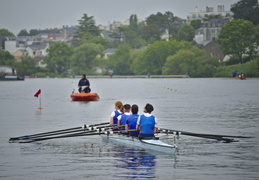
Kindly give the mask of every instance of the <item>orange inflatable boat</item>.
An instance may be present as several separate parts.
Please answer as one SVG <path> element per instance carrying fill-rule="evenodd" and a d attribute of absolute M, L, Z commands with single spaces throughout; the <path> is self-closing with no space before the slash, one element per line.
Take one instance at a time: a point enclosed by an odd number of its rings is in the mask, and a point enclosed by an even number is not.
<path fill-rule="evenodd" d="M 97 93 L 72 93 L 70 96 L 73 102 L 74 101 L 95 101 L 99 100 L 99 97 Z"/>

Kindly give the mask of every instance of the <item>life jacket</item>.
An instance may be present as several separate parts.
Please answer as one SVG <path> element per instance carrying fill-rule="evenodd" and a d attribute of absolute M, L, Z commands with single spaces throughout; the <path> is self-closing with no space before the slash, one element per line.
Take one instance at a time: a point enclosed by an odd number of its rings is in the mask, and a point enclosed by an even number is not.
<path fill-rule="evenodd" d="M 141 115 L 140 118 L 140 133 L 143 134 L 154 134 L 155 121 L 155 117 L 153 115 L 149 117 L 144 116 L 146 115 Z"/>
<path fill-rule="evenodd" d="M 129 116 L 127 123 L 128 124 L 130 129 L 136 129 L 136 126 L 139 115 L 137 114 L 133 114 Z"/>
<path fill-rule="evenodd" d="M 126 125 L 126 121 L 127 121 L 130 115 L 122 114 L 121 117 L 120 121 L 121 125 Z M 123 130 L 125 130 L 125 127 L 120 128 Z"/>
<path fill-rule="evenodd" d="M 120 114 L 121 116 L 121 113 L 117 111 L 113 111 L 115 112 L 115 116 L 113 117 L 114 123 L 114 124 L 118 124 L 118 119 L 117 118 Z"/>

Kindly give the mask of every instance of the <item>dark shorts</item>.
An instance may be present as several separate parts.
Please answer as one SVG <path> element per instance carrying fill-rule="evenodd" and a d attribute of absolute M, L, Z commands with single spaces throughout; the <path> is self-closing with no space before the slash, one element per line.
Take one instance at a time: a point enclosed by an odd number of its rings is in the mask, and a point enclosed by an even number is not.
<path fill-rule="evenodd" d="M 140 133 L 139 136 L 140 139 L 150 138 L 155 137 L 154 134 L 146 134 Z"/>

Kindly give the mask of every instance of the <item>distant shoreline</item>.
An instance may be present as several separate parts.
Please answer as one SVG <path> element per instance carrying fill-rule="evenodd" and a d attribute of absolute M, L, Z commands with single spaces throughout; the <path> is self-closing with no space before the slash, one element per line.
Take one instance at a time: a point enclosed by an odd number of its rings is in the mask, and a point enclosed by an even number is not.
<path fill-rule="evenodd" d="M 104 75 L 100 76 L 93 76 L 89 75 L 89 76 L 86 75 L 87 78 L 189 78 L 189 76 L 187 75 L 149 75 L 151 76 L 145 75 L 114 75 L 111 77 L 107 75 L 105 77 Z M 81 76 L 76 76 L 73 78 L 81 78 Z"/>

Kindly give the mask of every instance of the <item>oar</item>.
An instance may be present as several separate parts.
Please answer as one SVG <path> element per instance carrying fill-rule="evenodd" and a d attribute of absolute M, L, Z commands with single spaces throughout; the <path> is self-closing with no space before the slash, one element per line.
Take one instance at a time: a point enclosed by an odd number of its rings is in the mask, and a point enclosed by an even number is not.
<path fill-rule="evenodd" d="M 224 135 L 208 134 L 204 134 L 188 132 L 176 130 L 167 129 L 163 128 L 158 128 L 158 132 L 160 131 L 164 133 L 179 135 L 182 134 L 182 135 L 186 135 L 198 137 L 212 139 L 220 140 L 228 142 L 232 142 L 236 140 L 233 139 L 228 139 L 231 138 L 250 138 L 252 137 L 240 136 Z"/>
<path fill-rule="evenodd" d="M 105 123 L 94 124 L 90 125 L 84 125 L 80 127 L 71 128 L 60 130 L 52 131 L 43 133 L 28 135 L 18 137 L 10 138 L 9 141 L 10 142 L 26 138 L 34 137 L 38 137 L 36 136 L 41 137 L 45 136 L 54 135 L 56 133 L 61 133 L 59 134 L 70 132 L 68 131 L 78 130 L 82 130 L 86 129 L 90 127 L 105 125 L 109 124 L 109 122 L 105 122 Z"/>
<path fill-rule="evenodd" d="M 95 130 L 93 131 L 89 131 L 85 133 L 78 133 L 66 135 L 52 137 L 40 138 L 32 139 L 28 139 L 20 140 L 19 143 L 29 143 L 39 141 L 54 139 L 64 138 L 73 137 L 83 136 L 94 135 L 104 134 L 104 132 L 96 132 Z"/>
<path fill-rule="evenodd" d="M 51 136 L 63 134 L 68 134 L 82 131 L 83 132 L 87 132 L 92 130 L 99 129 L 106 127 L 112 127 L 115 125 L 110 125 L 106 126 L 93 126 L 86 128 L 82 129 L 84 128 L 82 128 L 78 130 L 69 131 L 63 132 L 52 133 L 39 135 L 26 136 L 18 139 L 19 140 L 24 140 L 28 139 L 37 138 Z"/>
<path fill-rule="evenodd" d="M 83 136 L 94 135 L 107 134 L 107 135 L 115 133 L 124 133 L 129 131 L 110 131 L 111 129 L 112 128 L 108 127 L 106 128 L 97 129 L 85 132 L 71 134 L 59 136 L 49 137 L 44 138 L 28 139 L 30 138 L 26 139 L 20 139 L 19 143 L 29 143 L 39 141 L 54 139 L 64 138 L 73 137 Z M 124 127 L 124 125 L 122 126 L 113 126 L 117 128 Z"/>

